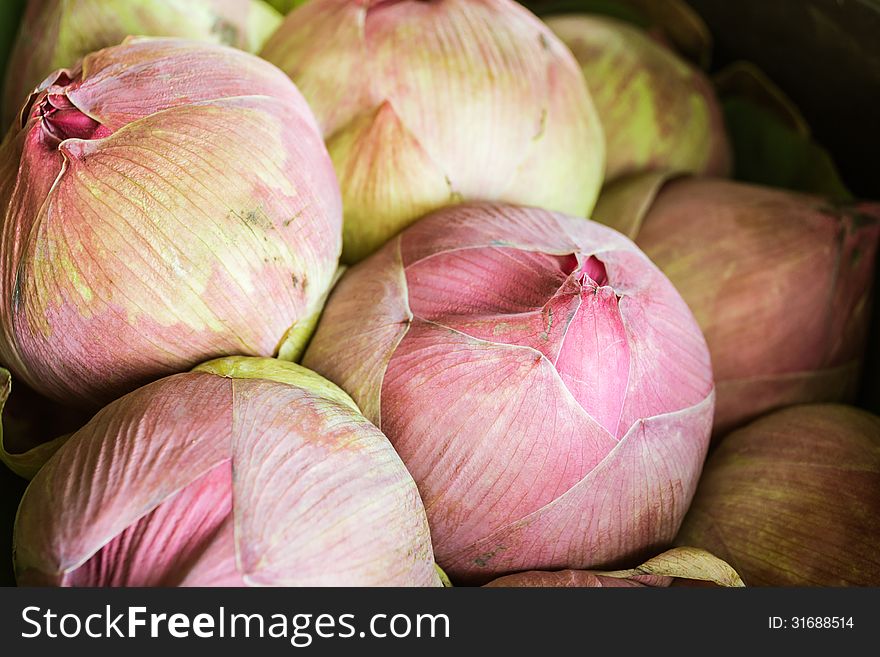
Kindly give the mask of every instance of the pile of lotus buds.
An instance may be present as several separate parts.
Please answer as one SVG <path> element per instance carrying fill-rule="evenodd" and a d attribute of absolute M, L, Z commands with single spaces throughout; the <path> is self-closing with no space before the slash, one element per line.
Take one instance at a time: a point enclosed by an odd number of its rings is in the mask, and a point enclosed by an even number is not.
<path fill-rule="evenodd" d="M 0 459 L 28 483 L 2 550 L 12 556 L 17 584 L 64 586 L 459 586 L 880 585 L 880 418 L 854 403 L 878 373 L 866 367 L 880 226 L 880 204 L 854 198 L 831 171 L 813 188 L 751 178 L 730 126 L 745 105 L 780 125 L 797 110 L 762 73 L 745 62 L 715 76 L 706 72 L 708 33 L 685 3 L 668 0 L 661 18 L 645 2 L 619 1 L 639 21 L 587 12 L 537 16 L 514 0 L 30 0 L 5 66 L 0 166 Z M 669 17 L 677 16 L 701 38 L 684 39 Z"/>

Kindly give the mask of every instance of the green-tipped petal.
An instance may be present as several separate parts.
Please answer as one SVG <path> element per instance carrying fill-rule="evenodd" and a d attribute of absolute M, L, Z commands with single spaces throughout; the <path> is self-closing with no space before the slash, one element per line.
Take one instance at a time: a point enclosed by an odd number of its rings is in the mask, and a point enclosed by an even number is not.
<path fill-rule="evenodd" d="M 306 389 L 313 393 L 349 407 L 353 410 L 360 412 L 353 400 L 341 389 L 330 381 L 310 370 L 295 363 L 271 358 L 232 356 L 210 361 L 193 368 L 193 372 L 206 372 L 233 379 L 263 379 Z"/>
<path fill-rule="evenodd" d="M 488 587 L 637 587 L 642 586 L 663 587 L 678 583 L 705 582 L 722 587 L 744 587 L 743 581 L 730 565 L 705 550 L 687 547 L 680 547 L 668 550 L 635 568 L 615 571 L 586 570 L 530 571 L 504 576 L 490 582 Z"/>

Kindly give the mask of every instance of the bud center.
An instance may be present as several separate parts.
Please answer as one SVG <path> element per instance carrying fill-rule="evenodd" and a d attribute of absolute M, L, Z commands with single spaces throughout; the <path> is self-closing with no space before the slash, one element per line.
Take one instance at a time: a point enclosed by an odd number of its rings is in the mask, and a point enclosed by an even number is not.
<path fill-rule="evenodd" d="M 38 101 L 37 113 L 41 120 L 43 133 L 51 143 L 56 144 L 67 139 L 98 139 L 111 134 L 110 130 L 75 106 L 65 92 L 67 87 L 75 81 L 62 73 L 55 84 L 48 88 L 45 96 Z"/>

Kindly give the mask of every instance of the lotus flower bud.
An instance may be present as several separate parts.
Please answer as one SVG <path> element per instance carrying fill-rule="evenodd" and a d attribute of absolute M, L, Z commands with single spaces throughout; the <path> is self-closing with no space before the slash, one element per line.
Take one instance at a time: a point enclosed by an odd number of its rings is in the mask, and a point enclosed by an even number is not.
<path fill-rule="evenodd" d="M 769 410 L 800 402 L 848 400 L 854 397 L 869 318 L 873 271 L 880 230 L 880 205 L 863 204 L 851 207 L 836 207 L 821 198 L 739 183 L 707 179 L 682 179 L 665 183 L 662 176 L 641 176 L 612 185 L 603 195 L 594 217 L 630 236 L 669 277 L 694 312 L 709 345 L 718 393 L 715 427 L 719 435 Z"/>
<path fill-rule="evenodd" d="M 724 561 L 703 550 L 685 547 L 679 547 L 667 551 L 651 559 L 634 569 L 607 572 L 582 570 L 532 571 L 503 576 L 488 583 L 486 587 L 545 587 L 562 588 L 585 587 L 662 587 L 671 585 L 675 580 L 706 582 L 724 587 L 740 587 L 745 586 L 737 573 Z"/>
<path fill-rule="evenodd" d="M 338 184 L 312 114 L 296 88 L 279 70 L 259 58 L 231 48 L 169 39 L 134 39 L 87 56 L 79 67 L 52 74 L 24 108 L 22 125 L 9 131 L 0 151 L 0 361 L 39 392 L 62 401 L 95 407 L 151 380 L 228 353 L 295 356 L 307 337 L 334 275 L 341 246 L 341 211 Z"/>
<path fill-rule="evenodd" d="M 676 542 L 705 548 L 729 562 L 750 586 L 822 586 L 880 586 L 880 418 L 862 410 L 841 405 L 824 404 L 795 406 L 772 413 L 727 436 L 710 457 L 693 503 Z"/>
<path fill-rule="evenodd" d="M 357 262 L 427 211 L 465 200 L 495 200 L 539 206 L 584 217 L 592 209 L 602 182 L 604 147 L 601 128 L 579 68 L 569 51 L 537 18 L 512 0 L 313 0 L 291 12 L 260 54 L 286 71 L 299 86 L 318 118 L 340 180 L 345 211 L 343 260 Z"/>
<path fill-rule="evenodd" d="M 625 237 L 596 223 L 540 209 L 476 203 L 442 209 L 416 223 L 367 260 L 348 271 L 333 292 L 303 362 L 339 384 L 386 433 L 414 477 L 425 502 L 438 561 L 454 581 L 485 581 L 501 574 L 532 569 L 595 568 L 634 558 L 672 541 L 692 495 L 708 444 L 714 396 L 709 357 L 702 335 L 685 303 L 662 273 Z"/>
<path fill-rule="evenodd" d="M 564 15 L 547 18 L 547 24 L 572 51 L 581 67 L 604 130 L 606 141 L 606 182 L 637 171 L 666 170 L 722 175 L 729 173 L 731 156 L 720 107 L 711 85 L 704 75 L 650 35 L 636 27 L 609 17 L 580 15 Z"/>
<path fill-rule="evenodd" d="M 90 52 L 118 44 L 128 35 L 175 37 L 224 44 L 256 52 L 281 21 L 279 13 L 260 0 L 75 0 L 30 0 L 10 60 L 3 100 L 3 131 L 11 123 L 23 100 L 51 71 L 72 66 Z"/>
<path fill-rule="evenodd" d="M 364 418 L 348 396 L 331 383 L 295 364 L 269 359 L 233 357 L 207 363 L 188 373 L 173 375 L 136 390 L 105 407 L 88 424 L 76 432 L 37 475 L 23 497 L 15 526 L 15 564 L 18 583 L 57 586 L 441 585 L 434 565 L 426 516 L 415 484 L 384 435 Z"/>

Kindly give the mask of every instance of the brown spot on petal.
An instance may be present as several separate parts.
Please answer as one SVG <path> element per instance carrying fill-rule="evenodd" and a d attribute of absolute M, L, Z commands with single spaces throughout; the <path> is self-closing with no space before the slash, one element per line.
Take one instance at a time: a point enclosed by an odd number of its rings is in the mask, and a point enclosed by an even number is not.
<path fill-rule="evenodd" d="M 537 140 L 541 138 L 545 132 L 548 112 L 546 107 L 542 109 L 542 111 L 539 120 L 538 130 L 532 139 Z"/>
<path fill-rule="evenodd" d="M 548 51 L 550 50 L 550 43 L 546 36 L 543 32 L 539 34 L 539 43 L 542 49 Z"/>
<path fill-rule="evenodd" d="M 252 232 L 256 228 L 264 230 L 270 230 L 274 229 L 274 225 L 270 218 L 263 212 L 261 208 L 237 211 L 231 210 L 228 216 L 244 223 Z M 263 240 L 269 240 L 265 236 Z"/>
<path fill-rule="evenodd" d="M 298 287 L 304 291 L 305 291 L 308 285 L 308 277 L 304 273 L 301 279 L 296 274 L 292 274 L 291 277 L 294 288 Z"/>
<path fill-rule="evenodd" d="M 478 556 L 473 560 L 475 564 L 480 567 L 486 567 L 489 563 L 496 555 L 498 552 L 502 552 L 506 550 L 506 547 L 502 546 L 498 546 L 495 550 L 485 553 Z"/>
<path fill-rule="evenodd" d="M 283 224 L 284 227 L 288 227 L 294 222 L 301 218 L 303 213 L 301 211 L 296 213 L 292 216 L 284 221 Z"/>

